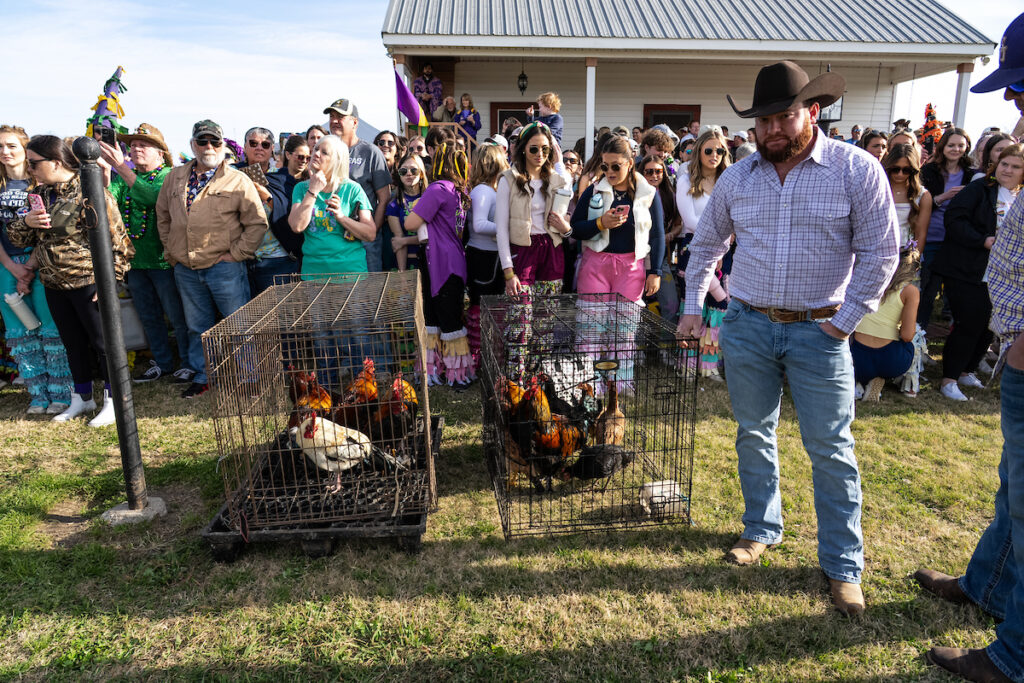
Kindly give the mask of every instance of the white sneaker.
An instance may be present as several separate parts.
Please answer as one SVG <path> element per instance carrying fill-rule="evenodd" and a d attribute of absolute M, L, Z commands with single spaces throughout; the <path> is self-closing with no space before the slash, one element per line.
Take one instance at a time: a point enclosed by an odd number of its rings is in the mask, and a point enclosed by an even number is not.
<path fill-rule="evenodd" d="M 955 382 L 949 382 L 949 383 L 942 385 L 940 389 L 940 393 L 951 400 L 963 402 L 970 400 L 963 393 Z"/>
<path fill-rule="evenodd" d="M 705 377 L 706 379 L 720 383 L 725 381 L 717 369 L 711 369 Z"/>
<path fill-rule="evenodd" d="M 978 364 L 978 371 L 982 372 L 986 374 L 991 375 L 993 370 L 992 366 L 984 359 Z"/>
<path fill-rule="evenodd" d="M 78 417 L 88 411 L 96 410 L 95 401 L 91 398 L 88 400 L 83 400 L 80 394 L 71 393 L 71 403 L 66 410 L 54 417 L 52 421 L 59 422 L 66 422 Z"/>
<path fill-rule="evenodd" d="M 69 407 L 69 403 L 57 402 L 51 402 L 45 410 L 46 414 L 55 415 L 59 414 L 65 411 Z"/>
<path fill-rule="evenodd" d="M 99 413 L 87 424 L 91 427 L 109 426 L 115 423 L 115 418 L 114 403 L 109 392 L 105 390 L 103 406 Z"/>
<path fill-rule="evenodd" d="M 985 386 L 977 377 L 973 372 L 959 376 L 958 383 L 963 386 L 981 389 L 985 389 Z"/>
<path fill-rule="evenodd" d="M 855 400 L 860 400 L 864 397 L 865 390 L 862 384 L 856 381 L 855 386 Z"/>
<path fill-rule="evenodd" d="M 46 407 L 36 404 L 32 404 L 27 408 L 26 413 L 28 415 L 38 415 L 46 413 Z"/>

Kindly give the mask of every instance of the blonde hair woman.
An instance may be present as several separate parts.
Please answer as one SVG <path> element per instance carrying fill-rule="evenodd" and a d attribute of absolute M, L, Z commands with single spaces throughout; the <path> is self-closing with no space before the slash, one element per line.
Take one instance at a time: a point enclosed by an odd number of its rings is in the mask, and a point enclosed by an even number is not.
<path fill-rule="evenodd" d="M 310 160 L 311 179 L 297 183 L 293 191 L 289 224 L 296 233 L 304 233 L 302 271 L 303 279 L 312 279 L 321 274 L 347 272 L 367 272 L 366 252 L 363 243 L 375 239 L 376 229 L 370 210 L 370 202 L 359 184 L 349 179 L 349 147 L 335 135 L 327 135 L 318 142 Z"/>

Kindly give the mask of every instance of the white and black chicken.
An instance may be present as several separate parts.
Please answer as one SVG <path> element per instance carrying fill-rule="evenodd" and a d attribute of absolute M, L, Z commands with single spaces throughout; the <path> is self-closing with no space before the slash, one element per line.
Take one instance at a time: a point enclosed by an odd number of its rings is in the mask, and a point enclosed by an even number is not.
<path fill-rule="evenodd" d="M 310 410 L 307 417 L 289 430 L 290 440 L 295 447 L 300 449 L 311 462 L 320 470 L 335 473 L 335 480 L 331 493 L 339 491 L 341 487 L 341 473 L 360 465 L 377 464 L 384 468 L 408 469 L 407 467 L 372 444 L 369 437 L 362 433 L 317 416 L 315 411 Z"/>

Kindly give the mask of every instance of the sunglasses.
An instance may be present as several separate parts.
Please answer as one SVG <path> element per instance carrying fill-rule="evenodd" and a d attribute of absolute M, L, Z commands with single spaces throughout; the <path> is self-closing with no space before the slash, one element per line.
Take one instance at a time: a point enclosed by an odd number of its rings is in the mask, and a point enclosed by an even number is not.
<path fill-rule="evenodd" d="M 195 141 L 196 146 L 199 147 L 211 146 L 215 148 L 221 147 L 223 143 L 222 139 L 206 137 L 196 138 Z"/>
<path fill-rule="evenodd" d="M 894 166 L 886 169 L 888 174 L 893 175 L 901 175 L 905 174 L 909 176 L 913 176 L 917 174 L 918 170 L 909 167 L 899 166 Z"/>
<path fill-rule="evenodd" d="M 540 146 L 534 145 L 527 148 L 528 154 L 535 155 L 540 154 L 546 158 L 550 153 L 552 149 L 548 146 Z"/>
<path fill-rule="evenodd" d="M 310 155 L 306 155 L 292 154 L 291 158 L 298 161 L 308 161 L 312 158 Z"/>
<path fill-rule="evenodd" d="M 665 174 L 664 173 L 664 169 L 658 168 L 654 168 L 652 169 L 645 169 L 643 172 L 644 176 L 651 177 Z"/>
<path fill-rule="evenodd" d="M 605 163 L 600 163 L 600 169 L 606 173 L 610 170 L 617 174 L 627 166 L 623 164 L 615 163 L 610 165 Z"/>
<path fill-rule="evenodd" d="M 263 141 L 259 142 L 249 139 L 247 143 L 249 147 L 254 148 L 260 147 L 265 150 L 271 149 L 272 143 L 268 141 Z"/>
<path fill-rule="evenodd" d="M 425 151 L 425 147 L 423 146 L 411 146 L 410 148 L 409 146 L 409 151 L 415 153 L 421 153 Z"/>
<path fill-rule="evenodd" d="M 580 163 L 578 158 L 572 157 L 563 157 L 563 163 L 567 165 L 570 164 L 576 164 Z"/>
<path fill-rule="evenodd" d="M 388 148 L 396 146 L 396 142 L 392 140 L 386 140 L 382 139 L 377 142 L 378 147 L 388 147 Z"/>
<path fill-rule="evenodd" d="M 722 156 L 725 154 L 725 150 L 721 148 L 705 148 L 702 153 L 706 156 Z"/>
<path fill-rule="evenodd" d="M 411 167 L 403 167 L 398 170 L 398 174 L 400 177 L 404 177 L 408 175 L 419 175 L 418 169 Z"/>
<path fill-rule="evenodd" d="M 30 168 L 33 169 L 40 163 L 47 161 L 53 161 L 45 158 L 43 159 L 34 160 L 28 159 L 26 161 Z"/>

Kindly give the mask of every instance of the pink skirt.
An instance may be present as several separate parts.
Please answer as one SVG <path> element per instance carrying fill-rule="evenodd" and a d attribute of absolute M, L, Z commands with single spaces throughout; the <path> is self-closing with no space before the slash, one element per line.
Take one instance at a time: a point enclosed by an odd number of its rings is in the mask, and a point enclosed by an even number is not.
<path fill-rule="evenodd" d="M 577 290 L 580 294 L 617 293 L 630 300 L 642 305 L 643 292 L 646 281 L 646 275 L 643 259 L 637 260 L 634 253 L 617 253 L 597 252 L 584 246 L 578 273 Z"/>

